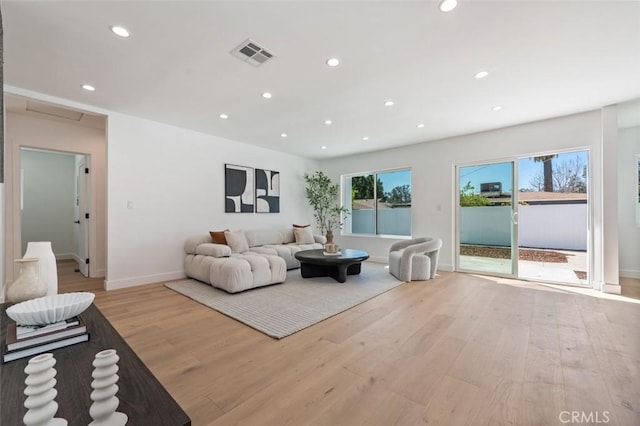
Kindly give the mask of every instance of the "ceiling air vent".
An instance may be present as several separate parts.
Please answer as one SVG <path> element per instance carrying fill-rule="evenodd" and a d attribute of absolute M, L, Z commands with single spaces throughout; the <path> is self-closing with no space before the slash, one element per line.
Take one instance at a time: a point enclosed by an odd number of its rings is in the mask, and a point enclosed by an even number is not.
<path fill-rule="evenodd" d="M 273 53 L 267 50 L 251 39 L 248 39 L 242 43 L 231 51 L 230 53 L 240 59 L 256 67 L 260 66 L 275 56 Z"/>

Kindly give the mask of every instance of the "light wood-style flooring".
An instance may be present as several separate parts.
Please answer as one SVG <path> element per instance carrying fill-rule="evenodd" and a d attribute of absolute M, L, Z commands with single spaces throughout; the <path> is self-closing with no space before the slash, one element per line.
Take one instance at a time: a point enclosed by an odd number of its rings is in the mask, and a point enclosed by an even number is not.
<path fill-rule="evenodd" d="M 563 425 L 572 412 L 580 412 L 585 424 L 635 425 L 640 425 L 640 305 L 637 300 L 619 301 L 576 294 L 540 285 L 447 272 L 431 281 L 405 284 L 323 322 L 281 340 L 275 340 L 157 284 L 107 292 L 101 290 L 103 281 L 86 279 L 73 272 L 73 265 L 60 265 L 60 291 L 94 291 L 98 307 L 190 416 L 194 425 L 459 425 Z"/>

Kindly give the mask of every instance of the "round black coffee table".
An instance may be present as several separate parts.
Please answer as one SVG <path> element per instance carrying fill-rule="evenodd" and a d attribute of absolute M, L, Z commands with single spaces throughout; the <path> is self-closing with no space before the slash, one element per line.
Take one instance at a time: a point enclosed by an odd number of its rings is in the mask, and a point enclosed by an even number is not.
<path fill-rule="evenodd" d="M 301 274 L 303 278 L 321 277 L 328 276 L 333 278 L 340 283 L 344 283 L 348 275 L 355 275 L 361 273 L 361 262 L 369 258 L 369 254 L 364 251 L 352 249 L 341 249 L 339 255 L 325 255 L 323 249 L 317 249 L 313 250 L 306 250 L 295 253 L 295 258 L 301 262 Z"/>

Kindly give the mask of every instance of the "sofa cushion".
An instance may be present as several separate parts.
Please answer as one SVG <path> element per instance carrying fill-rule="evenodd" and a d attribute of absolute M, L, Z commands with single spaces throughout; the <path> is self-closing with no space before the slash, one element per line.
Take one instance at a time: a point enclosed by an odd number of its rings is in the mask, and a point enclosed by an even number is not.
<path fill-rule="evenodd" d="M 254 247 L 266 245 L 271 244 L 283 244 L 283 237 L 280 231 L 271 229 L 259 229 L 257 230 L 249 230 L 245 231 L 246 238 L 248 242 L 249 247 Z"/>
<path fill-rule="evenodd" d="M 239 230 L 237 231 L 225 231 L 225 237 L 228 245 L 233 253 L 241 253 L 245 252 L 249 250 L 249 245 L 246 237 L 244 231 Z"/>
<path fill-rule="evenodd" d="M 217 257 L 217 258 L 222 257 L 227 257 L 231 255 L 231 248 L 226 245 L 211 243 L 203 243 L 196 247 L 195 254 L 201 255 Z"/>
<path fill-rule="evenodd" d="M 280 231 L 283 237 L 283 244 L 295 243 L 295 237 L 292 228 L 288 228 Z"/>
<path fill-rule="evenodd" d="M 206 235 L 199 235 L 190 237 L 186 240 L 184 245 L 184 249 L 187 254 L 195 254 L 198 246 L 202 244 L 209 244 L 213 242 L 210 235 L 204 234 Z"/>
<path fill-rule="evenodd" d="M 315 242 L 314 237 L 312 231 L 310 227 L 303 228 L 294 228 L 293 230 L 295 238 L 296 244 L 312 244 Z"/>
<path fill-rule="evenodd" d="M 310 227 L 310 224 L 304 225 L 293 224 L 293 228 L 305 228 Z"/>
<path fill-rule="evenodd" d="M 223 231 L 210 231 L 209 233 L 214 243 L 218 244 L 222 244 L 226 245 L 227 243 L 224 233 L 230 229 L 226 229 Z"/>

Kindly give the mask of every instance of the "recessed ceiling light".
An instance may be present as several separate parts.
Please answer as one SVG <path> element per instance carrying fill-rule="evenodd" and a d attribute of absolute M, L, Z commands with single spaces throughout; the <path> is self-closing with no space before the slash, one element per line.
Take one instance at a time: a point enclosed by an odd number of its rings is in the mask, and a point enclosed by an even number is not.
<path fill-rule="evenodd" d="M 416 127 L 419 128 L 424 128 L 425 126 L 424 124 L 420 123 L 419 125 L 418 123 Z"/>
<path fill-rule="evenodd" d="M 386 100 L 388 101 L 385 101 L 384 105 L 387 106 L 393 106 L 394 104 L 394 102 L 390 100 Z"/>
<path fill-rule="evenodd" d="M 323 146 L 325 145 L 321 146 L 321 149 L 326 150 L 327 148 L 327 146 Z"/>
<path fill-rule="evenodd" d="M 480 71 L 475 74 L 475 78 L 477 79 L 481 79 L 487 77 L 489 73 L 486 71 Z"/>
<path fill-rule="evenodd" d="M 324 124 L 329 125 L 333 124 L 332 123 L 332 121 L 330 120 L 326 120 L 325 119 Z"/>
<path fill-rule="evenodd" d="M 125 28 L 120 26 L 111 26 L 110 29 L 113 33 L 121 37 L 126 38 L 130 36 L 130 35 L 129 31 Z"/>
<path fill-rule="evenodd" d="M 335 67 L 339 65 L 340 61 L 336 58 L 331 58 L 326 61 L 327 65 L 331 67 Z"/>
<path fill-rule="evenodd" d="M 369 137 L 365 136 L 361 139 L 363 139 L 365 141 L 369 140 Z"/>
<path fill-rule="evenodd" d="M 503 107 L 499 105 L 497 105 L 493 107 L 492 108 L 493 111 L 498 111 L 503 109 Z"/>
<path fill-rule="evenodd" d="M 456 8 L 457 6 L 457 0 L 441 0 L 439 4 L 439 9 L 443 12 L 449 12 Z"/>
<path fill-rule="evenodd" d="M 219 118 L 223 119 L 227 119 L 228 117 L 228 115 L 224 113 L 223 113 L 219 115 Z"/>
<path fill-rule="evenodd" d="M 92 92 L 96 90 L 95 87 L 89 84 L 84 84 L 81 86 L 84 90 L 91 91 L 93 91 Z"/>
<path fill-rule="evenodd" d="M 281 133 L 281 135 L 279 135 L 283 138 L 286 138 L 288 135 L 285 133 Z"/>
<path fill-rule="evenodd" d="M 269 92 L 263 92 L 262 95 L 263 98 L 268 99 L 272 98 L 272 94 Z"/>

